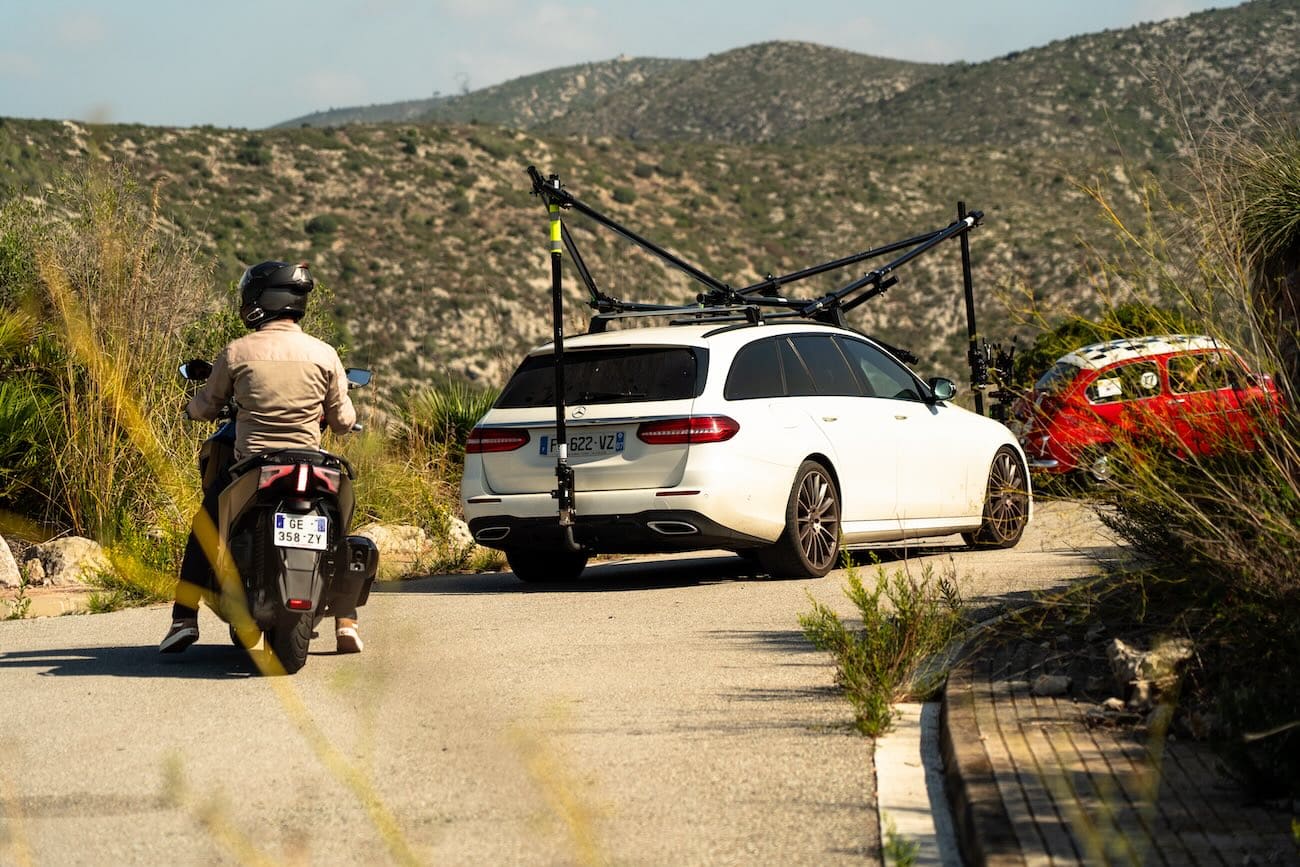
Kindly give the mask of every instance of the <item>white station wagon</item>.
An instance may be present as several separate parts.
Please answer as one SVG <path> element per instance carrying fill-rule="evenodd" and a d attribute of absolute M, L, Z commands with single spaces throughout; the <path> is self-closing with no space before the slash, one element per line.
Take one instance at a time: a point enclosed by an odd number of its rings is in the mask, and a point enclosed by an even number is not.
<path fill-rule="evenodd" d="M 549 343 L 530 352 L 469 438 L 462 487 L 463 509 L 476 542 L 504 551 L 517 578 L 528 582 L 573 580 L 592 554 L 655 553 L 725 548 L 748 557 L 773 576 L 821 577 L 837 564 L 841 546 L 961 533 L 971 546 L 1014 547 L 1032 513 L 1025 455 L 1007 427 L 950 403 L 956 387 L 947 379 L 923 381 L 878 343 L 847 329 L 802 319 L 792 322 L 679 324 L 586 334 L 565 340 L 568 461 L 574 467 L 577 553 L 568 547 L 556 513 L 554 356 Z"/>

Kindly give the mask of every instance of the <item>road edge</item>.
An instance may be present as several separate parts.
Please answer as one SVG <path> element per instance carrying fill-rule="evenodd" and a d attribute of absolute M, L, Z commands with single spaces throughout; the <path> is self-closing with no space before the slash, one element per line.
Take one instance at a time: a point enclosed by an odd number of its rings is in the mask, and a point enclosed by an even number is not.
<path fill-rule="evenodd" d="M 977 723 L 970 661 L 962 660 L 949 672 L 940 711 L 940 747 L 943 758 L 945 787 L 962 860 L 969 865 L 1025 865 L 1016 835 L 996 782 L 991 762 L 983 746 L 983 739 Z"/>

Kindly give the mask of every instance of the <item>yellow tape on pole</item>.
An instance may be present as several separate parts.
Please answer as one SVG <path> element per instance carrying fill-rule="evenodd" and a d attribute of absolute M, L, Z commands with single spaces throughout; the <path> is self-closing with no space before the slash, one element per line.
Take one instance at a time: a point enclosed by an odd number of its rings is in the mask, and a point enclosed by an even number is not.
<path fill-rule="evenodd" d="M 562 226 L 560 214 L 560 207 L 556 204 L 548 204 L 550 232 L 550 252 L 553 254 L 562 254 L 563 249 L 562 236 Z"/>

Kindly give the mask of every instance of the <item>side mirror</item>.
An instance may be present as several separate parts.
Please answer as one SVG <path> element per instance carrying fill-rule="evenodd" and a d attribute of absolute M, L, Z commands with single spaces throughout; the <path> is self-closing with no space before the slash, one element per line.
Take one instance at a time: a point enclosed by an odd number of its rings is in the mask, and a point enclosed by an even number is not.
<path fill-rule="evenodd" d="M 359 388 L 369 384 L 372 377 L 371 371 L 367 369 L 355 368 L 346 368 L 345 373 L 349 388 Z"/>
<path fill-rule="evenodd" d="M 181 364 L 179 368 L 179 372 L 182 378 L 192 381 L 204 381 L 210 377 L 212 370 L 212 365 L 207 361 L 200 359 L 192 359 Z"/>
<path fill-rule="evenodd" d="M 929 378 L 927 382 L 935 402 L 948 401 L 953 399 L 957 392 L 957 387 L 951 380 L 939 377 Z"/>

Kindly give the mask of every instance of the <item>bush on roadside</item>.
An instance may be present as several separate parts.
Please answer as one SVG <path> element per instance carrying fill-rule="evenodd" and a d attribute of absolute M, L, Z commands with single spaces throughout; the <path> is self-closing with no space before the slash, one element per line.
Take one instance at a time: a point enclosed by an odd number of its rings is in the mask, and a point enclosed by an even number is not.
<path fill-rule="evenodd" d="M 1219 745 L 1238 773 L 1259 793 L 1300 795 L 1300 636 L 1300 414 L 1293 398 L 1279 417 L 1259 416 L 1257 449 L 1220 441 L 1212 458 L 1188 454 L 1176 448 L 1150 448 L 1160 435 L 1124 444 L 1114 480 L 1100 491 L 1103 521 L 1178 580 L 1179 592 L 1151 594 L 1145 586 L 1136 604 L 1181 613 L 1180 628 L 1197 642 L 1197 657 L 1183 701 L 1211 708 L 1222 724 Z M 1107 266 L 1134 285 L 1178 286 L 1190 321 L 1202 323 L 1199 329 L 1245 351 L 1256 370 L 1281 371 L 1281 385 L 1294 395 L 1297 336 L 1297 268 L 1300 264 L 1300 130 L 1262 127 L 1254 137 L 1217 133 L 1198 143 L 1189 161 L 1192 194 L 1180 221 L 1192 234 L 1173 237 L 1156 229 L 1156 221 L 1135 229 L 1115 220 L 1131 257 Z"/>
<path fill-rule="evenodd" d="M 401 400 L 402 436 L 410 446 L 424 445 L 443 448 L 452 458 L 463 458 L 465 443 L 474 426 L 491 407 L 500 390 L 479 388 L 460 381 L 448 380 L 425 389 L 411 393 Z"/>
<path fill-rule="evenodd" d="M 92 604 L 101 610 L 170 596 L 190 517 L 199 501 L 195 454 L 209 427 L 187 422 L 182 411 L 191 390 L 177 375 L 178 363 L 192 357 L 212 358 L 226 342 L 247 332 L 237 318 L 234 291 L 212 292 L 210 263 L 159 214 L 158 193 L 143 188 L 123 169 L 91 162 L 59 179 L 40 203 L 14 199 L 0 207 L 0 512 L 18 517 L 5 523 L 43 536 L 69 531 L 104 543 L 115 568 Z M 416 524 L 445 539 L 456 499 L 446 447 L 431 448 L 426 435 L 393 439 L 379 432 L 351 444 L 332 444 L 359 464 L 357 522 L 370 519 Z M 322 311 L 330 309 L 330 289 L 319 283 L 305 330 L 338 345 L 340 325 Z"/>
<path fill-rule="evenodd" d="M 945 576 L 935 580 L 932 569 L 927 565 L 918 581 L 900 570 L 889 573 L 877 565 L 871 587 L 865 585 L 856 567 L 849 567 L 844 591 L 861 616 L 861 627 L 851 628 L 829 607 L 812 599 L 812 611 L 798 617 L 805 636 L 816 648 L 829 652 L 836 662 L 836 680 L 855 709 L 855 723 L 860 732 L 875 737 L 886 732 L 892 719 L 891 704 L 902 700 L 927 700 L 942 685 L 946 672 L 942 655 L 964 626 L 960 595 L 952 578 Z"/>

